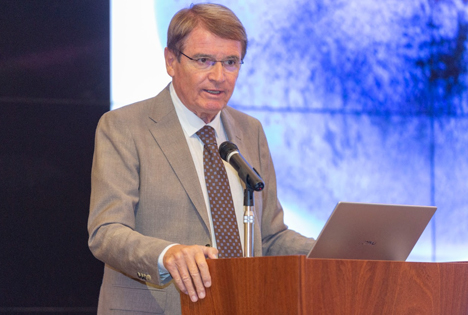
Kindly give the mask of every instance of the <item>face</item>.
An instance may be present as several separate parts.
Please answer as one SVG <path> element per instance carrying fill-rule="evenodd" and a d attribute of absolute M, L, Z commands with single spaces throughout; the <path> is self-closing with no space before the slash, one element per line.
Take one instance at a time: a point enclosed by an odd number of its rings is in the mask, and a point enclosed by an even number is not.
<path fill-rule="evenodd" d="M 229 72 L 224 69 L 221 63 L 217 62 L 214 66 L 206 70 L 195 69 L 194 62 L 182 55 L 180 55 L 180 63 L 173 52 L 166 48 L 165 52 L 166 68 L 168 73 L 172 78 L 172 83 L 177 94 L 184 105 L 190 110 L 207 123 L 209 122 L 225 107 L 233 92 L 239 71 Z M 208 56 L 217 60 L 223 60 L 229 57 L 236 57 L 241 61 L 241 42 L 238 41 L 220 38 L 201 27 L 197 27 L 187 36 L 182 53 L 193 58 L 201 55 Z"/>

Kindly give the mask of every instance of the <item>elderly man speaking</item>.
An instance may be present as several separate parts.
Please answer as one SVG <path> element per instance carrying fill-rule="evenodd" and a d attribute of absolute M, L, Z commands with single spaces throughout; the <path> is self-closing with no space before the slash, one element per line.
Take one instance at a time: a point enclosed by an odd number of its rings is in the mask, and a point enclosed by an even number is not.
<path fill-rule="evenodd" d="M 101 119 L 97 128 L 92 174 L 92 189 L 88 228 L 90 249 L 97 258 L 106 264 L 100 293 L 98 314 L 181 314 L 179 291 L 188 294 L 193 302 L 205 297 L 205 288 L 211 286 L 211 278 L 206 259 L 243 257 L 241 245 L 244 183 L 239 179 L 234 168 L 219 157 L 218 145 L 228 140 L 236 144 L 243 156 L 261 175 L 265 184 L 264 190 L 256 193 L 254 247 L 254 256 L 306 254 L 315 241 L 288 229 L 283 220 L 283 211 L 277 197 L 275 172 L 264 132 L 259 121 L 226 105 L 234 90 L 247 48 L 247 37 L 244 27 L 232 11 L 222 5 L 212 4 L 197 4 L 180 11 L 174 16 L 169 26 L 167 47 L 164 52 L 167 71 L 173 81 L 155 97 L 108 112 Z"/>

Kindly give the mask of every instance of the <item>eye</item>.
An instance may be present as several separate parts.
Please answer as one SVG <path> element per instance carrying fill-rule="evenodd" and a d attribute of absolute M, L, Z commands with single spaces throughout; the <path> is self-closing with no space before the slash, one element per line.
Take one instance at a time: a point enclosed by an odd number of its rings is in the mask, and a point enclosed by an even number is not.
<path fill-rule="evenodd" d="M 237 65 L 237 60 L 233 59 L 229 59 L 231 60 L 227 60 L 223 61 L 223 62 L 225 66 L 229 66 L 232 67 Z"/>
<path fill-rule="evenodd" d="M 206 65 L 210 63 L 210 59 L 205 57 L 201 57 L 203 58 L 199 58 L 198 57 L 197 62 L 202 65 Z"/>

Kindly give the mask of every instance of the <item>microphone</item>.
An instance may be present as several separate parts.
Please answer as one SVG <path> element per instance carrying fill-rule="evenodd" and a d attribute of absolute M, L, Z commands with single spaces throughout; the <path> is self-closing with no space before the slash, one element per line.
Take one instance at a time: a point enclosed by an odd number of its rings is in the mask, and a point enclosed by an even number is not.
<path fill-rule="evenodd" d="M 223 160 L 229 163 L 238 173 L 238 175 L 248 188 L 249 187 L 256 191 L 261 191 L 264 187 L 264 183 L 262 179 L 256 170 L 252 168 L 249 164 L 240 153 L 237 146 L 233 142 L 226 141 L 221 144 L 219 148 L 219 152 Z"/>

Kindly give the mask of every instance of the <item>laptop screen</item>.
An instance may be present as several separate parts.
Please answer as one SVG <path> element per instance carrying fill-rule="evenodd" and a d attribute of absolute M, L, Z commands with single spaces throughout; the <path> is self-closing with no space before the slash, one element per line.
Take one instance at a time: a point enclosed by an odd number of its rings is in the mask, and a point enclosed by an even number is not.
<path fill-rule="evenodd" d="M 318 237 L 316 243 L 307 256 L 309 258 L 348 259 L 385 260 L 405 261 L 434 214 L 437 208 L 432 206 L 420 206 L 339 202 Z"/>

